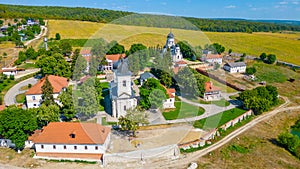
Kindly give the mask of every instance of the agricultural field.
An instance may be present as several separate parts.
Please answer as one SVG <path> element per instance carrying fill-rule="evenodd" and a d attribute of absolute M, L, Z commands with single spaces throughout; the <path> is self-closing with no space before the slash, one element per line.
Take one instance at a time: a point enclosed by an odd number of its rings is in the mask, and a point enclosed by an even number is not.
<path fill-rule="evenodd" d="M 188 41 L 193 46 L 199 45 L 204 46 L 205 44 L 217 42 L 223 45 L 227 49 L 231 48 L 234 52 L 245 53 L 249 55 L 259 55 L 263 52 L 276 54 L 278 59 L 296 64 L 300 64 L 300 60 L 299 56 L 300 50 L 300 33 L 239 33 L 204 32 L 178 29 L 172 29 L 172 31 L 175 35 L 177 41 L 182 40 Z M 160 28 L 136 26 L 106 24 L 91 22 L 76 21 L 56 20 L 51 20 L 48 22 L 49 28 L 49 38 L 54 37 L 56 33 L 60 33 L 62 39 L 92 39 L 103 38 L 108 41 L 115 40 L 124 45 L 127 50 L 132 43 L 142 43 L 147 46 L 154 46 L 158 45 L 162 46 L 165 44 L 166 36 L 171 30 L 167 28 Z"/>

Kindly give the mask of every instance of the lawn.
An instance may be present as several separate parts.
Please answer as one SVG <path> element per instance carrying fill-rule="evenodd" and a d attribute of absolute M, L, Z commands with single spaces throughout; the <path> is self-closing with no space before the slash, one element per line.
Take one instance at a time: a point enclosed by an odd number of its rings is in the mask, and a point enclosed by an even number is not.
<path fill-rule="evenodd" d="M 234 108 L 212 116 L 194 122 L 193 126 L 196 128 L 206 129 L 210 129 L 219 127 L 231 120 L 241 115 L 247 111 L 239 108 Z"/>
<path fill-rule="evenodd" d="M 203 108 L 194 106 L 187 103 L 181 102 L 175 102 L 175 105 L 176 109 L 169 111 L 167 111 L 163 112 L 163 115 L 166 120 L 172 120 L 186 118 L 198 116 L 202 115 L 205 111 Z"/>
<path fill-rule="evenodd" d="M 223 99 L 216 101 L 212 101 L 211 103 L 216 105 L 220 107 L 226 107 L 230 105 L 230 104 L 227 100 Z"/>
<path fill-rule="evenodd" d="M 300 40 L 299 42 L 300 33 L 291 34 L 289 33 L 234 33 L 212 32 L 203 32 L 190 30 L 172 29 L 172 31 L 175 35 L 176 41 L 185 40 L 194 46 L 199 45 L 203 46 L 205 44 L 217 42 L 226 47 L 226 52 L 230 47 L 235 52 L 244 53 L 258 56 L 263 52 L 276 54 L 278 59 L 296 64 L 300 64 L 299 54 L 300 52 Z M 142 43 L 147 46 L 156 46 L 158 43 L 161 47 L 165 44 L 166 36 L 170 30 L 169 28 L 158 28 L 137 26 L 119 25 L 90 22 L 77 21 L 55 20 L 51 20 L 48 22 L 49 26 L 49 37 L 55 37 L 55 33 L 60 33 L 62 39 L 94 39 L 103 38 L 109 41 L 115 40 L 122 44 L 127 50 L 134 43 Z"/>
<path fill-rule="evenodd" d="M 26 101 L 26 97 L 24 93 L 20 94 L 19 93 L 16 97 L 16 102 L 19 103 L 24 103 Z"/>
<path fill-rule="evenodd" d="M 21 65 L 17 67 L 19 68 L 30 69 L 34 68 L 38 68 L 38 66 L 36 64 L 32 63 L 23 63 L 25 64 L 21 64 Z"/>
<path fill-rule="evenodd" d="M 257 72 L 255 74 L 257 81 L 265 81 L 268 83 L 282 83 L 288 81 L 286 80 L 290 78 L 294 78 L 296 79 L 300 78 L 300 75 L 292 70 L 286 67 L 273 65 L 266 64 L 262 62 L 256 62 L 252 65 L 256 68 Z"/>

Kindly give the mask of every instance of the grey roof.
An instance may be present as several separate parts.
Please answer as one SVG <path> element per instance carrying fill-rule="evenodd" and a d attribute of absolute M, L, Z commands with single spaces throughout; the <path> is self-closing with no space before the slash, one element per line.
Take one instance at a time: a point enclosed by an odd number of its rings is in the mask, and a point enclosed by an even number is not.
<path fill-rule="evenodd" d="M 131 76 L 131 72 L 129 70 L 127 60 L 121 59 L 121 62 L 116 71 L 118 77 L 119 76 Z"/>
<path fill-rule="evenodd" d="M 247 65 L 243 62 L 230 62 L 232 63 L 227 63 L 228 66 L 233 67 L 242 67 Z"/>
<path fill-rule="evenodd" d="M 152 73 L 148 72 L 146 72 L 142 74 L 141 73 L 140 78 L 141 80 L 145 80 L 151 78 L 155 78 L 155 77 Z"/>
<path fill-rule="evenodd" d="M 174 38 L 174 34 L 171 32 L 170 32 L 167 37 L 168 38 Z"/>

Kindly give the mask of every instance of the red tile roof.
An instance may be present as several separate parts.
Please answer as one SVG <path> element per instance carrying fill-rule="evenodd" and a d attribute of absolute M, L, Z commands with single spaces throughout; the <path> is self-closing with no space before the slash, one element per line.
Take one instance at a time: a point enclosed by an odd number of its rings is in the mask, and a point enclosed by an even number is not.
<path fill-rule="evenodd" d="M 82 49 L 80 52 L 81 55 L 91 55 L 91 50 L 89 49 Z"/>
<path fill-rule="evenodd" d="M 110 134 L 111 128 L 102 126 L 98 124 L 92 123 L 82 123 L 62 122 L 52 122 L 43 128 L 41 133 L 36 137 L 33 140 L 34 143 L 55 144 L 104 144 L 109 134 Z M 71 134 L 75 134 L 74 138 L 71 137 Z"/>
<path fill-rule="evenodd" d="M 205 92 L 219 91 L 222 90 L 220 88 L 213 86 L 212 82 L 206 82 L 205 85 Z"/>
<path fill-rule="evenodd" d="M 215 59 L 222 58 L 222 55 L 216 54 L 208 54 L 204 57 L 206 57 L 206 59 Z"/>
<path fill-rule="evenodd" d="M 106 55 L 106 59 L 111 60 L 114 62 L 118 61 L 120 58 L 121 56 L 121 58 L 125 58 L 126 54 L 115 54 L 113 55 Z"/>
<path fill-rule="evenodd" d="M 5 109 L 5 105 L 0 105 L 0 111 L 1 111 Z"/>
<path fill-rule="evenodd" d="M 176 64 L 181 65 L 188 64 L 184 61 L 183 60 L 176 62 Z"/>
<path fill-rule="evenodd" d="M 52 75 L 48 75 L 50 76 L 47 76 L 49 81 L 51 84 L 53 88 L 53 92 L 56 93 L 62 92 L 61 91 L 62 89 L 67 87 L 68 85 L 68 79 L 64 77 L 56 76 Z M 26 95 L 42 94 L 42 86 L 44 85 L 46 78 L 47 77 L 44 77 L 36 84 L 29 89 L 26 93 Z"/>

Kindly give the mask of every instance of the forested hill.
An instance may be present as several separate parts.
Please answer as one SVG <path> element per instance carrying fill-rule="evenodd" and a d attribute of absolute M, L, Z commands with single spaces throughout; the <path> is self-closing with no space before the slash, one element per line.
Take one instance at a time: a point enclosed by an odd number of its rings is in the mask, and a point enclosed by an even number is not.
<path fill-rule="evenodd" d="M 180 17 L 160 15 L 140 14 L 135 13 L 131 12 L 117 11 L 102 9 L 86 8 L 78 7 L 74 8 L 66 7 L 38 6 L 30 6 L 8 5 L 0 5 L 0 18 L 21 18 L 28 17 L 33 18 L 56 19 L 78 20 L 87 21 L 119 24 L 126 25 L 130 25 L 154 27 L 174 28 L 185 29 L 190 29 L 195 30 L 199 29 L 203 31 L 226 32 L 266 32 L 273 31 L 271 32 L 286 31 L 300 31 L 300 26 L 296 25 L 282 24 L 258 22 L 249 21 L 245 20 L 203 19 L 187 17 Z"/>

